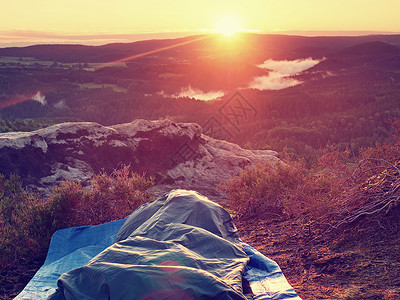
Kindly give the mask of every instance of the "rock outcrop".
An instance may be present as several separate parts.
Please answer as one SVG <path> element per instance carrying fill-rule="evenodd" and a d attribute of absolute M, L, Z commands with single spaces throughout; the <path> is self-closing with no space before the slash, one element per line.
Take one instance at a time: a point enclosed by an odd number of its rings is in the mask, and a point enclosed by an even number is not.
<path fill-rule="evenodd" d="M 214 199 L 221 199 L 222 195 L 216 186 L 219 182 L 223 182 L 252 163 L 261 159 L 278 160 L 275 152 L 266 150 L 245 150 L 234 144 L 204 135 L 200 126 L 193 123 L 177 123 L 167 120 L 150 121 L 146 120 L 136 120 L 131 123 L 115 125 L 106 127 L 96 123 L 84 122 L 63 123 L 32 132 L 16 132 L 0 134 L 0 173 L 6 174 L 15 173 L 19 175 L 25 185 L 36 188 L 40 191 L 48 192 L 61 181 L 68 179 L 88 184 L 92 176 L 103 169 L 108 173 L 123 165 L 130 165 L 134 171 L 147 173 L 156 177 L 156 185 L 153 190 L 158 194 L 174 188 L 194 189 Z"/>

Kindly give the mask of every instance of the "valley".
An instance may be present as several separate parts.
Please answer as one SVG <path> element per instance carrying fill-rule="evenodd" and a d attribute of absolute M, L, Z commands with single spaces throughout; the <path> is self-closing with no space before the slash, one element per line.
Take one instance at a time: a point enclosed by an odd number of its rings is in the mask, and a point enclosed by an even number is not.
<path fill-rule="evenodd" d="M 87 225 L 91 220 L 75 216 L 77 209 L 65 212 L 56 200 L 62 199 L 67 207 L 75 205 L 81 208 L 100 195 L 101 183 L 89 189 L 96 197 L 84 193 L 93 176 L 104 183 L 124 164 L 132 170 L 152 177 L 143 186 L 156 196 L 174 188 L 195 189 L 226 206 L 233 217 L 242 239 L 279 263 L 290 283 L 303 299 L 398 299 L 399 208 L 398 177 L 400 134 L 400 35 L 375 35 L 348 37 L 314 37 L 243 33 L 239 33 L 231 37 L 220 35 L 197 35 L 184 38 L 109 44 L 98 46 L 70 45 L 40 45 L 17 48 L 0 48 L 0 130 L 2 150 L 0 157 L 1 210 L 5 212 L 0 225 L 14 224 L 9 228 L 24 228 L 10 237 L 21 235 L 21 257 L 12 258 L 19 263 L 5 263 L 0 278 L 0 298 L 8 299 L 18 293 L 42 263 L 51 234 L 63 226 Z M 285 162 L 279 170 L 256 164 L 260 161 L 281 161 Z M 270 200 L 276 201 L 270 214 L 264 214 Z M 13 241 L 3 239 L 4 246 L 13 249 Z M 231 178 L 237 179 L 230 187 L 224 184 Z M 34 241 L 27 235 L 34 226 Z M 34 250 L 26 252 L 25 241 Z M 260 169 L 251 174 L 250 165 Z M 63 183 L 66 177 L 77 182 Z M 104 222 L 125 216 L 115 215 Z M 27 223 L 20 222 L 20 216 L 26 217 Z M 132 208 L 123 204 L 124 212 Z"/>
<path fill-rule="evenodd" d="M 329 144 L 339 145 L 341 149 L 350 148 L 356 155 L 361 147 L 371 146 L 389 136 L 389 126 L 385 121 L 399 117 L 398 96 L 400 87 L 399 36 L 329 37 L 312 37 L 242 34 L 231 40 L 221 37 L 197 36 L 174 40 L 158 40 L 99 46 L 43 45 L 12 49 L 0 49 L 0 128 L 1 132 L 36 129 L 64 121 L 91 121 L 106 125 L 130 122 L 136 118 L 153 119 L 167 118 L 177 122 L 195 122 L 201 125 L 216 117 L 233 142 L 248 148 L 281 151 L 286 147 L 294 156 L 307 158 L 311 163 L 319 150 Z M 271 71 L 257 67 L 267 60 L 288 62 L 301 61 L 311 58 L 320 61 L 309 69 L 295 73 L 278 81 L 296 82 L 295 86 L 274 90 L 250 87 L 255 78 L 265 77 Z M 221 107 L 226 107 L 237 91 L 256 111 L 250 119 L 235 120 L 241 126 L 233 125 L 224 112 L 221 116 Z M 46 104 L 33 100 L 38 93 L 44 97 Z"/>

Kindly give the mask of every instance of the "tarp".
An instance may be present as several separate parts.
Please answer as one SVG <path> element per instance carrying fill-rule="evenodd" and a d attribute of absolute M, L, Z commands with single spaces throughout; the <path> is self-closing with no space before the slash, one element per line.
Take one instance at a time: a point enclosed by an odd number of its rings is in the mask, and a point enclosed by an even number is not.
<path fill-rule="evenodd" d="M 26 287 L 16 299 L 45 299 L 48 295 L 52 299 L 245 299 L 242 290 L 241 278 L 242 274 L 250 283 L 255 299 L 300 299 L 285 279 L 278 265 L 261 254 L 248 245 L 241 242 L 229 214 L 220 206 L 193 192 L 176 190 L 155 201 L 142 206 L 130 215 L 127 219 L 100 225 L 69 228 L 57 231 L 53 236 L 45 263 Z"/>

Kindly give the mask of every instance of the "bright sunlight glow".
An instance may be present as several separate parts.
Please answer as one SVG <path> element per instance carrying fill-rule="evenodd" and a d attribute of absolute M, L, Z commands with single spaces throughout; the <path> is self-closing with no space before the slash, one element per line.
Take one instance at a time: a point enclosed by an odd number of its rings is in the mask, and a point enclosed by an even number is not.
<path fill-rule="evenodd" d="M 221 33 L 225 35 L 226 36 L 231 36 L 238 32 L 242 30 L 241 25 L 237 17 L 233 15 L 223 15 L 217 22 L 215 26 L 215 30 L 217 33 Z"/>

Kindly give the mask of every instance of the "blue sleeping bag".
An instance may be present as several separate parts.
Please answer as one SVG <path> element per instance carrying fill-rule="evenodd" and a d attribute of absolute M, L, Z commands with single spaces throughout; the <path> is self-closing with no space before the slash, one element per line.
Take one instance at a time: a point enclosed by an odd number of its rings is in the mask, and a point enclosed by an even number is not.
<path fill-rule="evenodd" d="M 290 299 L 300 299 L 286 280 L 277 264 L 265 257 L 248 245 L 241 242 L 229 214 L 219 205 L 192 191 L 174 190 L 159 199 L 141 206 L 126 219 L 95 226 L 86 226 L 69 228 L 57 231 L 53 236 L 45 263 L 16 299 L 185 299 Z M 242 275 L 250 283 L 252 294 L 244 294 L 242 287 Z"/>

